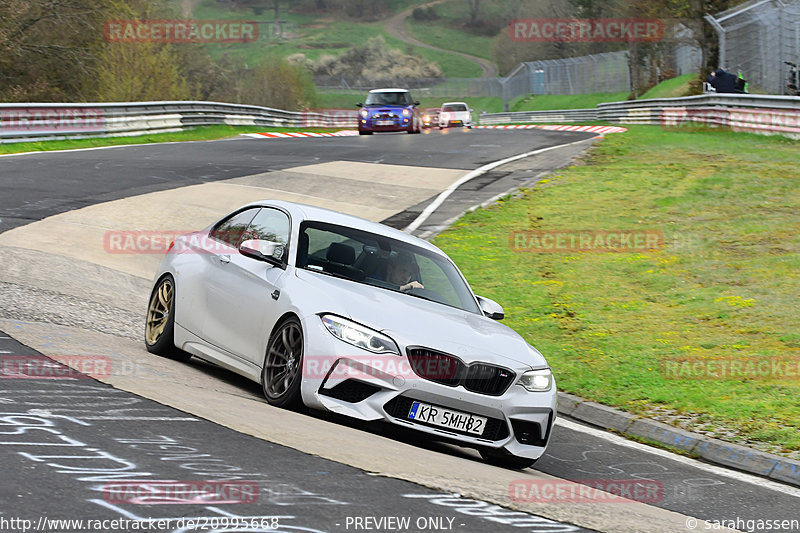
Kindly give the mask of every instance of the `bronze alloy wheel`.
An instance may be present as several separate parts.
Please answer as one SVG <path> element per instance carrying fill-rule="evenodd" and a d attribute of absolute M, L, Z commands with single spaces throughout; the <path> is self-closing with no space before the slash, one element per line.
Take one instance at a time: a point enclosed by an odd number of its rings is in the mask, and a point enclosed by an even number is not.
<path fill-rule="evenodd" d="M 281 324 L 272 336 L 269 342 L 262 372 L 262 385 L 266 398 L 270 404 L 283 407 L 298 407 L 302 404 L 300 395 L 303 349 L 303 335 L 301 323 L 296 318 L 290 318 Z"/>
<path fill-rule="evenodd" d="M 148 309 L 145 336 L 148 345 L 154 345 L 158 342 L 168 325 L 170 320 L 174 293 L 174 289 L 171 278 L 165 277 L 159 284 L 152 294 Z"/>
<path fill-rule="evenodd" d="M 174 341 L 175 299 L 175 284 L 172 276 L 167 275 L 159 280 L 152 292 L 147 312 L 145 330 L 145 341 L 146 347 L 149 352 L 180 361 L 187 362 L 192 355 L 176 348 Z"/>

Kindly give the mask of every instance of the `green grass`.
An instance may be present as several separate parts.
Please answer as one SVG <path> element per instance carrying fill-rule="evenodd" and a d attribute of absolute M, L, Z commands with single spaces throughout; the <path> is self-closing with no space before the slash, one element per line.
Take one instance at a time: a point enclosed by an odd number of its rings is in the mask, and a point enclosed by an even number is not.
<path fill-rule="evenodd" d="M 800 298 L 800 197 L 795 193 L 800 173 L 796 140 L 721 131 L 665 130 L 657 126 L 630 126 L 628 133 L 605 136 L 584 162 L 540 181 L 517 198 L 506 198 L 493 207 L 468 214 L 434 241 L 456 261 L 477 292 L 502 303 L 506 307 L 507 323 L 543 352 L 554 370 L 560 389 L 641 415 L 655 406 L 696 415 L 699 422 L 734 427 L 749 439 L 793 451 L 800 450 L 800 379 L 673 379 L 663 369 L 667 361 L 686 358 L 701 362 L 729 359 L 753 361 L 769 357 L 799 364 L 800 336 L 797 332 L 797 303 Z M 512 230 L 655 230 L 664 233 L 664 248 L 644 253 L 535 253 L 514 251 L 509 239 Z"/>
<path fill-rule="evenodd" d="M 392 37 L 388 33 L 384 31 L 383 26 L 379 25 L 381 34 L 391 48 L 399 49 L 405 53 L 419 56 L 429 61 L 437 63 L 441 69 L 445 77 L 454 78 L 477 78 L 481 76 L 481 69 L 479 65 L 465 58 L 443 51 L 433 50 L 423 47 L 419 47 L 410 45 Z"/>
<path fill-rule="evenodd" d="M 629 94 L 625 91 L 615 93 L 597 93 L 577 95 L 531 95 L 527 97 L 521 97 L 511 102 L 510 111 L 534 111 L 570 109 L 595 108 L 599 103 L 626 101 Z M 696 78 L 696 74 L 688 74 L 683 76 L 663 81 L 641 96 L 640 99 L 653 98 L 666 98 L 684 96 L 690 93 L 690 82 Z"/>
<path fill-rule="evenodd" d="M 233 61 L 253 67 L 271 56 L 285 57 L 297 53 L 302 53 L 312 60 L 316 60 L 324 54 L 339 55 L 351 47 L 365 45 L 370 38 L 381 35 L 391 47 L 438 63 L 447 77 L 480 77 L 480 67 L 466 59 L 447 53 L 409 45 L 393 38 L 384 30 L 383 22 L 361 22 L 343 19 L 339 20 L 315 15 L 294 13 L 281 9 L 281 19 L 289 21 L 288 31 L 282 40 L 267 38 L 264 27 L 260 27 L 260 37 L 258 41 L 250 43 L 205 44 L 212 57 L 217 58 L 224 56 Z M 273 21 L 273 13 L 269 8 L 261 15 L 255 16 L 252 10 L 233 10 L 213 0 L 201 0 L 195 9 L 195 18 L 210 19 L 234 19 L 268 21 Z M 394 2 L 396 11 L 418 2 Z"/>
<path fill-rule="evenodd" d="M 690 82 L 697 78 L 697 74 L 687 74 L 682 76 L 662 81 L 662 82 L 652 88 L 641 96 L 640 99 L 659 98 L 669 98 L 686 96 L 691 94 Z"/>
<path fill-rule="evenodd" d="M 468 33 L 461 29 L 445 26 L 437 21 L 417 21 L 410 17 L 406 21 L 406 27 L 411 35 L 420 41 L 442 49 L 451 50 L 491 60 L 491 46 L 492 38 Z"/>
<path fill-rule="evenodd" d="M 577 95 L 546 95 L 530 96 L 519 100 L 510 107 L 510 111 L 533 111 L 594 108 L 601 103 L 622 101 L 627 100 L 628 92 L 620 92 L 618 93 L 597 93 Z"/>
<path fill-rule="evenodd" d="M 301 130 L 297 128 L 269 128 L 261 126 L 220 126 L 202 126 L 180 132 L 170 133 L 150 134 L 137 136 L 45 141 L 41 142 L 24 142 L 0 144 L 0 154 L 4 154 L 41 151 L 64 150 L 108 146 L 118 146 L 136 144 L 213 140 L 237 136 L 243 133 L 264 132 L 295 132 Z M 334 131 L 329 128 L 302 128 L 302 131 L 315 132 Z"/>

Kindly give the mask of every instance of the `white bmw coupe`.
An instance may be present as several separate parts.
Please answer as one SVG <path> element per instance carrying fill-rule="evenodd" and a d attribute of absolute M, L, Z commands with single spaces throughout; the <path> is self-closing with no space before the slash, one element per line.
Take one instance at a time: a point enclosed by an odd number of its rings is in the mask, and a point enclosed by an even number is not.
<path fill-rule="evenodd" d="M 382 420 L 478 449 L 485 461 L 510 468 L 527 468 L 545 452 L 556 417 L 556 385 L 545 358 L 514 331 L 499 323 L 504 310 L 492 300 L 475 295 L 454 263 L 436 246 L 387 226 L 321 208 L 281 201 L 262 201 L 243 206 L 202 231 L 178 237 L 170 247 L 157 272 L 146 316 L 145 340 L 148 351 L 185 361 L 194 355 L 261 383 L 268 403 L 287 408 L 305 407 L 343 414 L 363 420 Z"/>

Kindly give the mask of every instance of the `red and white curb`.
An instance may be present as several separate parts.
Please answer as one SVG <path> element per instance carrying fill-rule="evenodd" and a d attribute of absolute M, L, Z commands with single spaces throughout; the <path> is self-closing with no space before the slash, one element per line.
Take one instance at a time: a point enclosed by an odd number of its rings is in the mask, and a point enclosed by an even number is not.
<path fill-rule="evenodd" d="M 295 138 L 318 137 L 346 137 L 359 135 L 357 130 L 342 130 L 335 132 L 327 133 L 305 132 L 275 132 L 241 134 L 244 136 L 255 138 Z"/>
<path fill-rule="evenodd" d="M 526 124 L 524 125 L 510 125 L 488 126 L 477 126 L 477 128 L 490 129 L 541 129 L 553 131 L 566 131 L 589 132 L 602 134 L 611 133 L 619 133 L 626 132 L 627 128 L 612 126 L 585 126 L 563 125 L 554 125 Z"/>
<path fill-rule="evenodd" d="M 626 128 L 614 126 L 590 126 L 525 124 L 522 125 L 475 126 L 476 128 L 483 129 L 541 129 L 555 131 L 590 132 L 602 135 L 609 133 L 618 133 L 627 132 Z M 327 133 L 305 132 L 276 132 L 254 133 L 241 134 L 243 136 L 262 139 L 267 138 L 296 138 L 319 137 L 343 137 L 358 136 L 358 130 L 342 130 L 340 131 Z"/>

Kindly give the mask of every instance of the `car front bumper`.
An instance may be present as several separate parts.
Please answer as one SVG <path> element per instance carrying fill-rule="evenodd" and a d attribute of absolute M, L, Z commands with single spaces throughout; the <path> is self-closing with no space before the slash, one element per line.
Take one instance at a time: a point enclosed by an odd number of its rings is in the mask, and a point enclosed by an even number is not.
<path fill-rule="evenodd" d="M 452 387 L 421 378 L 414 373 L 407 357 L 391 354 L 374 354 L 348 344 L 332 336 L 315 314 L 304 320 L 304 330 L 307 336 L 304 360 L 302 393 L 304 402 L 310 407 L 333 412 L 363 420 L 381 420 L 469 446 L 503 449 L 516 456 L 537 459 L 543 454 L 549 441 L 556 414 L 557 396 L 555 382 L 548 392 L 531 392 L 513 382 L 499 397 L 468 391 L 461 386 Z M 485 431 L 480 435 L 422 423 L 409 418 L 410 405 L 415 401 L 488 419 Z M 524 369 L 515 369 L 518 376 Z"/>
<path fill-rule="evenodd" d="M 358 131 L 381 132 L 407 131 L 413 128 L 413 118 L 409 117 L 410 118 L 404 118 L 392 119 L 390 124 L 377 124 L 378 120 L 359 118 Z M 385 122 L 389 122 L 389 120 L 384 120 Z"/>

